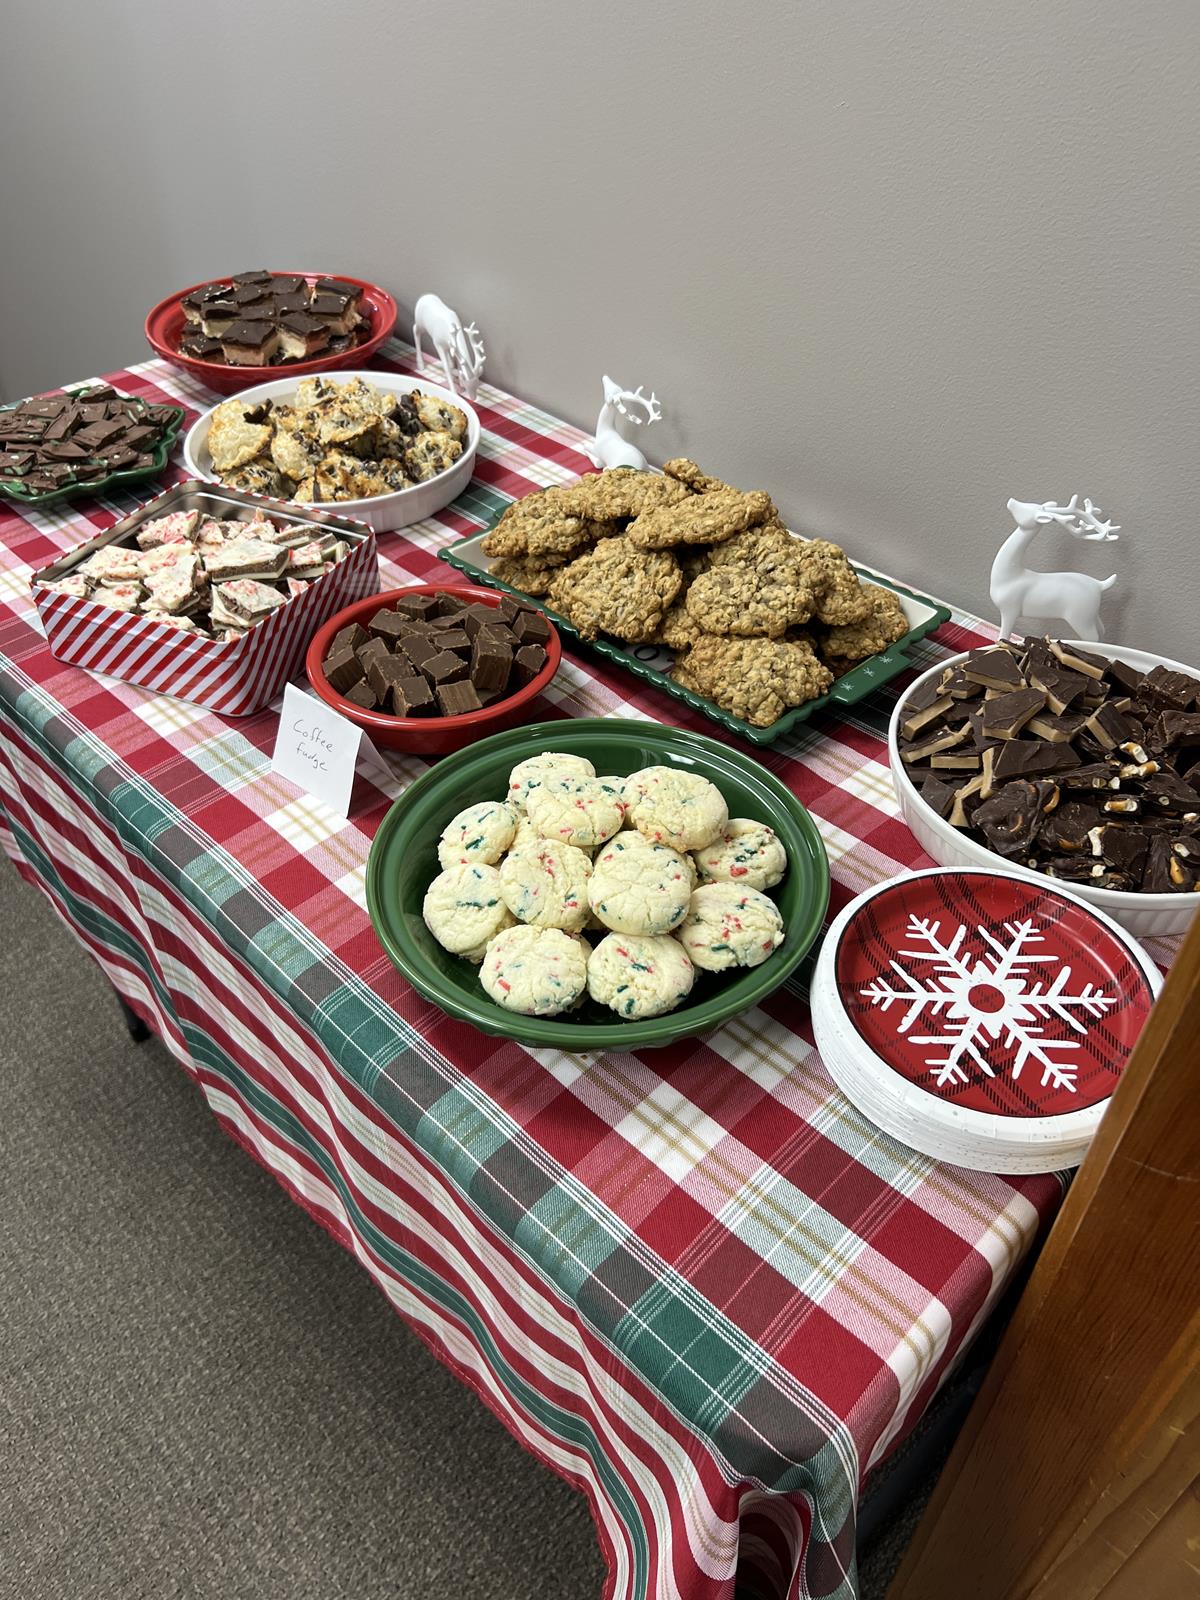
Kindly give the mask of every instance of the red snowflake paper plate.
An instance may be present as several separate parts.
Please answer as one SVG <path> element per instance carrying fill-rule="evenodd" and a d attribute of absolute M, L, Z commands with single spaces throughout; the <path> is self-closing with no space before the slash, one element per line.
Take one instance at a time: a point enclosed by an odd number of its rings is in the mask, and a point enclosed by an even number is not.
<path fill-rule="evenodd" d="M 846 907 L 828 933 L 814 974 L 813 1013 L 818 1045 L 834 1080 L 874 1122 L 928 1154 L 991 1170 L 1029 1170 L 1071 1164 L 1082 1157 L 1162 983 L 1146 953 L 1111 919 L 1067 893 L 1001 872 L 933 869 L 880 885 Z"/>

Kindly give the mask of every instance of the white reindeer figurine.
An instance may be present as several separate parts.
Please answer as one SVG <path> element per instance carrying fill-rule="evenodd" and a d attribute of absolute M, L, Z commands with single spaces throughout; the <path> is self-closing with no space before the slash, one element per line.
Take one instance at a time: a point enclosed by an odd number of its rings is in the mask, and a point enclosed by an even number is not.
<path fill-rule="evenodd" d="M 649 465 L 641 451 L 624 439 L 618 430 L 616 421 L 618 414 L 629 419 L 636 425 L 651 424 L 661 418 L 661 408 L 654 393 L 645 398 L 640 385 L 636 391 L 624 390 L 606 375 L 603 379 L 604 403 L 598 415 L 594 439 L 582 447 L 597 468 L 629 467 L 645 471 Z M 645 413 L 644 417 L 637 414 L 633 407 L 640 407 Z"/>
<path fill-rule="evenodd" d="M 427 292 L 418 299 L 414 308 L 413 341 L 416 353 L 416 369 L 422 374 L 426 371 L 422 342 L 422 333 L 433 346 L 442 364 L 447 385 L 456 395 L 472 401 L 476 398 L 485 358 L 484 345 L 474 321 L 464 328 L 456 312 L 436 295 Z"/>
<path fill-rule="evenodd" d="M 1025 551 L 1041 527 L 1057 522 L 1078 539 L 1116 541 L 1120 525 L 1101 520 L 1102 512 L 1088 498 L 1080 511 L 1076 493 L 1066 505 L 1028 503 L 1009 498 L 1007 506 L 1017 525 L 999 550 L 991 568 L 990 597 L 1000 613 L 1000 639 L 1010 637 L 1020 616 L 1039 619 L 1062 618 L 1079 638 L 1099 641 L 1103 636 L 1099 612 L 1103 595 L 1116 581 L 1115 574 L 1102 581 L 1075 571 L 1041 572 L 1024 566 Z"/>

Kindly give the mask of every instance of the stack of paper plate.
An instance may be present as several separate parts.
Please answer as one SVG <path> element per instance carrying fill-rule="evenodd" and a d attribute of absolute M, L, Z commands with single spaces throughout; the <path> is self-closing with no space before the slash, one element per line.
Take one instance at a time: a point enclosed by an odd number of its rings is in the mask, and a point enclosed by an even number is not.
<path fill-rule="evenodd" d="M 1035 1173 L 1076 1165 L 1082 1160 L 1161 985 L 1161 975 L 1146 953 L 1114 920 L 1066 892 L 1003 872 L 937 868 L 883 883 L 854 900 L 834 921 L 821 948 L 811 989 L 815 1038 L 829 1072 L 847 1097 L 876 1124 L 920 1152 L 970 1168 L 1007 1173 Z"/>

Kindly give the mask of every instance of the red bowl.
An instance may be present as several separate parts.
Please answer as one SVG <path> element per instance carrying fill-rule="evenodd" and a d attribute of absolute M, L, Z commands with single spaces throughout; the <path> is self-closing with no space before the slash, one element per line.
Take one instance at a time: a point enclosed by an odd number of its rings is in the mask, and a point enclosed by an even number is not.
<path fill-rule="evenodd" d="M 453 595 L 465 604 L 480 602 L 496 608 L 506 596 L 496 591 L 470 585 L 439 582 L 413 584 L 367 597 L 343 609 L 321 627 L 309 643 L 304 669 L 313 692 L 342 716 L 364 729 L 376 745 L 430 757 L 460 750 L 476 740 L 527 722 L 530 704 L 547 687 L 560 666 L 562 650 L 560 636 L 549 618 L 550 637 L 546 644 L 547 662 L 536 677 L 512 694 L 476 712 L 453 717 L 425 717 L 405 718 L 360 708 L 332 689 L 320 669 L 332 640 L 341 629 L 357 621 L 365 626 L 370 617 L 405 595 L 443 593 Z"/>
<path fill-rule="evenodd" d="M 362 366 L 393 332 L 397 318 L 397 301 L 382 287 L 344 275 L 309 272 L 277 275 L 305 277 L 310 282 L 324 276 L 335 276 L 361 289 L 360 313 L 370 324 L 369 338 L 351 348 L 305 361 L 261 367 L 242 367 L 200 360 L 180 353 L 178 346 L 186 321 L 181 304 L 183 298 L 215 280 L 205 280 L 180 291 L 159 302 L 147 315 L 144 334 L 158 355 L 217 392 L 231 394 L 251 386 L 288 377 Z"/>

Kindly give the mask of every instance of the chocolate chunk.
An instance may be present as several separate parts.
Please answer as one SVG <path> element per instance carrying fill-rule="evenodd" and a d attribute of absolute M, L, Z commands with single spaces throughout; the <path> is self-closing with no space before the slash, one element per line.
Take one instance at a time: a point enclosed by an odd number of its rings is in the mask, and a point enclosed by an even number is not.
<path fill-rule="evenodd" d="M 109 419 L 90 423 L 74 435 L 74 443 L 91 449 L 97 449 L 119 436 L 124 431 L 120 422 Z"/>
<path fill-rule="evenodd" d="M 1124 716 L 1110 703 L 1104 703 L 1087 717 L 1085 726 L 1101 747 L 1107 750 L 1112 750 L 1122 743 L 1131 739 L 1135 732 L 1135 726 L 1130 719 Z"/>
<path fill-rule="evenodd" d="M 395 601 L 395 609 L 413 618 L 425 618 L 438 614 L 439 596 L 432 594 L 403 594 Z"/>
<path fill-rule="evenodd" d="M 356 653 L 365 672 L 368 671 L 372 660 L 389 653 L 387 645 L 383 640 L 376 637 L 368 639 L 366 643 L 356 648 Z"/>
<path fill-rule="evenodd" d="M 491 621 L 480 630 L 480 635 L 486 634 L 492 641 L 501 643 L 512 652 L 519 648 L 522 642 L 516 636 L 512 629 L 499 621 Z"/>
<path fill-rule="evenodd" d="M 541 613 L 526 610 L 521 612 L 512 624 L 512 631 L 519 644 L 547 644 L 551 636 L 550 623 Z"/>
<path fill-rule="evenodd" d="M 922 694 L 924 704 L 910 708 L 909 713 L 899 728 L 904 739 L 913 739 L 926 726 L 944 716 L 955 704 L 949 695 L 935 695 L 931 698 Z"/>
<path fill-rule="evenodd" d="M 1055 743 L 1067 743 L 1075 738 L 1088 721 L 1087 713 L 1083 711 L 1068 712 L 1057 716 L 1045 711 L 1030 719 L 1024 731 L 1031 736 Z"/>
<path fill-rule="evenodd" d="M 502 594 L 495 609 L 495 614 L 500 621 L 510 626 L 521 612 L 530 609 L 512 595 Z"/>
<path fill-rule="evenodd" d="M 1080 758 L 1069 744 L 1038 740 L 1005 740 L 995 760 L 994 775 L 997 780 L 1004 781 L 1015 778 L 1061 773 L 1080 764 Z"/>
<path fill-rule="evenodd" d="M 334 637 L 331 646 L 331 651 L 347 646 L 355 651 L 368 641 L 368 634 L 361 624 L 354 622 L 341 629 Z"/>
<path fill-rule="evenodd" d="M 507 686 L 512 666 L 512 653 L 504 644 L 493 640 L 485 630 L 477 637 L 471 654 L 470 673 L 471 680 L 479 691 L 489 691 L 502 692 Z"/>
<path fill-rule="evenodd" d="M 466 661 L 451 652 L 439 651 L 421 663 L 421 670 L 435 689 L 466 678 L 468 670 Z"/>
<path fill-rule="evenodd" d="M 481 602 L 472 602 L 462 613 L 462 627 L 473 640 L 480 628 L 500 620 L 498 615 L 499 609 Z"/>
<path fill-rule="evenodd" d="M 967 680 L 987 688 L 1002 690 L 1015 690 L 1025 687 L 1018 663 L 1010 651 L 998 647 L 992 649 L 972 651 L 962 664 L 962 671 Z"/>
<path fill-rule="evenodd" d="M 1137 695 L 1146 703 L 1177 710 L 1189 710 L 1200 701 L 1200 680 L 1183 673 L 1176 672 L 1161 666 L 1157 666 L 1144 676 Z"/>
<path fill-rule="evenodd" d="M 959 827 L 967 826 L 974 811 L 980 803 L 980 793 L 983 783 L 983 778 L 981 772 L 969 779 L 963 786 L 956 790 L 953 804 L 947 820 L 954 826 Z"/>
<path fill-rule="evenodd" d="M 1200 794 L 1193 789 L 1175 772 L 1163 769 L 1146 778 L 1142 786 L 1142 796 L 1148 808 L 1173 814 L 1186 813 L 1200 813 Z"/>
<path fill-rule="evenodd" d="M 434 694 L 424 676 L 408 675 L 394 680 L 391 687 L 392 698 L 391 709 L 396 716 L 409 717 L 432 714 L 435 709 Z"/>
<path fill-rule="evenodd" d="M 1141 670 L 1114 659 L 1106 664 L 1104 679 L 1118 693 L 1132 696 L 1139 689 L 1143 676 Z"/>
<path fill-rule="evenodd" d="M 1049 666 L 1036 665 L 1030 669 L 1029 680 L 1031 685 L 1045 692 L 1047 708 L 1054 714 L 1061 714 L 1084 696 L 1092 680 L 1084 674 L 1067 670 L 1056 663 Z"/>
<path fill-rule="evenodd" d="M 1066 667 L 1073 671 L 1082 673 L 1091 678 L 1098 680 L 1102 679 L 1109 664 L 1106 660 L 1083 650 L 1069 641 L 1049 641 L 1049 649 L 1052 655 Z"/>
<path fill-rule="evenodd" d="M 1101 829 L 1101 854 L 1106 863 L 1139 882 L 1143 876 L 1148 851 L 1152 836 L 1149 830 L 1132 824 L 1117 824 L 1107 823 Z"/>
<path fill-rule="evenodd" d="M 454 716 L 481 709 L 482 705 L 474 685 L 469 681 L 460 681 L 439 684 L 436 691 L 439 706 L 444 716 Z"/>
<path fill-rule="evenodd" d="M 411 665 L 405 660 L 400 660 L 388 653 L 373 658 L 367 670 L 367 678 L 379 704 L 385 708 L 390 704 L 392 685 L 399 680 L 412 676 Z"/>
<path fill-rule="evenodd" d="M 907 764 L 924 760 L 962 744 L 971 731 L 969 727 L 965 726 L 957 729 L 937 729 L 917 743 L 901 749 L 902 760 Z"/>
<path fill-rule="evenodd" d="M 513 657 L 512 676 L 516 687 L 522 687 L 533 680 L 542 670 L 548 658 L 545 649 L 539 645 L 520 646 Z"/>
<path fill-rule="evenodd" d="M 409 626 L 409 620 L 395 611 L 382 608 L 371 617 L 367 624 L 367 631 L 370 636 L 384 640 L 390 646 L 394 646 L 407 633 Z"/>
<path fill-rule="evenodd" d="M 472 651 L 472 640 L 462 628 L 449 628 L 439 631 L 434 640 L 442 649 L 450 651 L 465 658 L 470 658 Z"/>
<path fill-rule="evenodd" d="M 362 681 L 364 674 L 363 667 L 349 642 L 338 647 L 337 641 L 324 660 L 323 669 L 326 678 L 332 688 L 342 695 L 355 684 Z"/>
<path fill-rule="evenodd" d="M 439 647 L 432 635 L 414 631 L 405 635 L 400 642 L 400 649 L 412 668 L 421 668 L 426 661 L 439 652 Z"/>
<path fill-rule="evenodd" d="M 377 701 L 374 693 L 367 681 L 363 680 L 356 684 L 345 693 L 344 698 L 353 704 L 365 710 L 373 710 L 377 708 Z"/>

